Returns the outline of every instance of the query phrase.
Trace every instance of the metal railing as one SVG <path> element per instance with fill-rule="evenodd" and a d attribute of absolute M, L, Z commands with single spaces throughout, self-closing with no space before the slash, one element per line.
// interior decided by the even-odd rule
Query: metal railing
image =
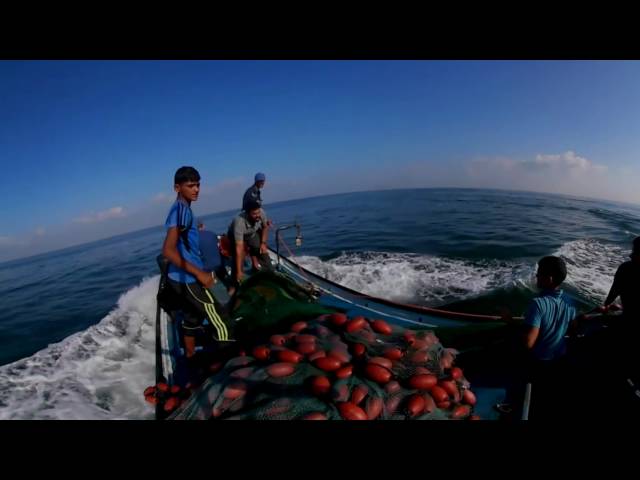
<path fill-rule="evenodd" d="M 301 247 L 303 238 L 301 232 L 301 225 L 296 222 L 293 224 L 285 225 L 277 228 L 275 236 L 276 242 L 277 266 L 278 269 L 280 269 L 280 253 L 281 231 L 287 230 L 292 228 L 296 228 L 296 234 L 295 243 L 296 247 Z"/>

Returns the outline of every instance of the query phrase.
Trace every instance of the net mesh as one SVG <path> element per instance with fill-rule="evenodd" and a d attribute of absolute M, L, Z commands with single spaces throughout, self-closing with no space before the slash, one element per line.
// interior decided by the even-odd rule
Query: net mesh
<path fill-rule="evenodd" d="M 462 371 L 454 366 L 456 352 L 443 346 L 431 330 L 414 331 L 390 325 L 378 320 L 361 317 L 349 318 L 340 313 L 322 315 L 310 320 L 299 320 L 264 342 L 246 346 L 246 355 L 229 358 L 221 370 L 207 379 L 170 417 L 174 419 L 243 419 L 247 420 L 352 419 L 400 420 L 463 419 L 472 416 L 474 398 Z"/>

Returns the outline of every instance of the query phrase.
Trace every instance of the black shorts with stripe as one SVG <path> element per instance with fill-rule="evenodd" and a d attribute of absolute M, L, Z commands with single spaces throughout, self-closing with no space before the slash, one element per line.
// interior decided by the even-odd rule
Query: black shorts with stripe
<path fill-rule="evenodd" d="M 184 336 L 195 336 L 199 331 L 203 331 L 203 322 L 206 318 L 211 325 L 216 340 L 221 341 L 235 341 L 232 322 L 224 308 L 214 297 L 210 291 L 197 282 L 187 284 L 178 282 L 168 279 L 168 283 L 177 295 L 180 300 L 182 310 L 184 315 L 183 328 Z"/>

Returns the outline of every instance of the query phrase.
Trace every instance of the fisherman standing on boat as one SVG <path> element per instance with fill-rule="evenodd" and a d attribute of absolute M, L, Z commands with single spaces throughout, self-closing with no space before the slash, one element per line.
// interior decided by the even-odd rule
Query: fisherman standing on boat
<path fill-rule="evenodd" d="M 630 256 L 631 260 L 623 263 L 619 266 L 615 274 L 614 280 L 602 309 L 603 313 L 607 313 L 610 309 L 614 309 L 611 304 L 615 301 L 618 295 L 621 299 L 623 310 L 623 317 L 625 322 L 632 322 L 636 325 L 640 320 L 640 237 L 636 237 L 633 241 L 633 247 Z"/>
<path fill-rule="evenodd" d="M 570 303 L 560 287 L 567 275 L 566 263 L 559 257 L 548 256 L 541 259 L 538 263 L 538 270 L 536 274 L 536 283 L 541 292 L 530 304 L 524 318 L 525 330 L 525 345 L 531 355 L 532 360 L 540 365 L 549 364 L 562 358 L 566 353 L 565 335 L 571 323 L 575 324 L 577 313 L 576 308 Z"/>
<path fill-rule="evenodd" d="M 622 303 L 622 318 L 619 324 L 611 324 L 612 330 L 617 330 L 617 334 L 613 334 L 615 343 L 614 347 L 622 352 L 622 357 L 625 369 L 627 369 L 629 383 L 636 387 L 640 386 L 640 375 L 638 375 L 637 357 L 638 343 L 640 339 L 640 237 L 636 237 L 633 241 L 633 247 L 630 256 L 631 260 L 623 263 L 619 266 L 615 274 L 614 280 L 604 304 L 601 308 L 602 313 L 607 313 L 616 309 L 613 303 L 619 296 Z"/>
<path fill-rule="evenodd" d="M 261 196 L 261 191 L 264 187 L 266 180 L 265 173 L 259 172 L 254 175 L 254 184 L 245 191 L 242 204 L 242 210 L 246 212 L 249 204 L 253 202 L 257 203 L 262 209 L 262 213 L 266 221 L 264 224 L 270 227 L 272 223 L 267 217 L 266 213 L 263 207 L 263 202 Z M 251 259 L 254 269 L 259 269 L 259 259 L 253 254 L 251 254 Z M 261 236 L 262 232 L 260 229 L 257 234 Z"/>
<path fill-rule="evenodd" d="M 197 334 L 203 331 L 203 321 L 205 317 L 212 324 L 216 339 L 221 342 L 234 342 L 232 325 L 222 307 L 208 290 L 216 281 L 214 273 L 205 269 L 200 248 L 200 238 L 190 206 L 192 202 L 198 199 L 200 187 L 200 175 L 194 167 L 181 167 L 176 172 L 174 178 L 174 187 L 177 197 L 169 212 L 165 224 L 167 231 L 162 250 L 162 255 L 169 260 L 168 275 L 168 284 L 176 295 L 184 315 L 183 332 L 186 358 L 191 367 L 195 367 L 195 339 Z"/>
<path fill-rule="evenodd" d="M 230 224 L 227 235 L 231 244 L 232 268 L 232 275 L 231 284 L 228 289 L 230 295 L 234 294 L 236 289 L 243 280 L 243 268 L 245 253 L 245 242 L 249 249 L 249 255 L 257 260 L 252 264 L 255 271 L 270 268 L 271 264 L 268 253 L 267 242 L 269 227 L 261 206 L 255 200 L 248 200 L 244 210 L 238 214 Z"/>
<path fill-rule="evenodd" d="M 261 189 L 264 187 L 266 181 L 266 177 L 264 173 L 259 172 L 255 174 L 254 179 L 254 184 L 246 190 L 243 199 L 242 206 L 242 210 L 246 211 L 248 203 L 251 201 L 257 202 L 260 207 L 262 207 Z"/>
<path fill-rule="evenodd" d="M 575 328 L 577 321 L 577 311 L 560 288 L 567 275 L 566 263 L 560 258 L 555 256 L 547 256 L 539 260 L 535 283 L 541 292 L 530 303 L 524 316 L 521 345 L 524 344 L 524 355 L 522 359 L 521 371 L 516 374 L 515 384 L 508 396 L 511 402 L 519 403 L 519 397 L 526 383 L 532 383 L 537 393 L 538 405 L 551 405 L 556 379 L 560 376 L 567 349 L 565 336 L 569 328 Z"/>

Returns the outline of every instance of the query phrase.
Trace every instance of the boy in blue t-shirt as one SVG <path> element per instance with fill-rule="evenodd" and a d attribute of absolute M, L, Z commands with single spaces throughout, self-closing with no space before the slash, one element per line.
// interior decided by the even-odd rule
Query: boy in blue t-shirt
<path fill-rule="evenodd" d="M 566 353 L 566 347 L 565 336 L 569 327 L 576 319 L 577 313 L 576 309 L 564 294 L 560 286 L 565 279 L 567 274 L 566 264 L 560 257 L 548 256 L 541 259 L 538 263 L 538 270 L 536 274 L 537 287 L 541 289 L 541 293 L 531 301 L 524 318 L 525 330 L 525 344 L 534 362 L 550 362 L 561 359 Z"/>
<path fill-rule="evenodd" d="M 569 329 L 575 328 L 577 321 L 577 310 L 559 287 L 567 276 L 566 264 L 560 257 L 546 256 L 539 260 L 536 276 L 536 285 L 541 291 L 530 303 L 524 316 L 522 335 L 519 339 L 520 353 L 524 352 L 524 357 L 517 356 L 513 360 L 513 377 L 507 395 L 508 403 L 502 405 L 511 408 L 510 403 L 520 403 L 526 382 L 531 382 L 536 393 L 536 410 L 543 411 L 541 405 L 545 408 L 551 404 L 556 381 L 563 369 L 563 363 L 567 349 L 565 337 Z"/>
<path fill-rule="evenodd" d="M 199 235 L 190 206 L 192 201 L 197 201 L 200 188 L 200 176 L 196 169 L 184 166 L 175 172 L 174 187 L 177 197 L 169 212 L 165 224 L 167 232 L 161 253 L 169 260 L 168 283 L 181 301 L 181 308 L 184 314 L 183 331 L 186 357 L 189 361 L 195 354 L 195 336 L 202 328 L 203 319 L 207 318 L 213 327 L 217 341 L 223 342 L 234 341 L 232 325 L 222 307 L 215 299 L 208 289 L 216 282 L 214 272 L 205 271 L 199 244 Z"/>

